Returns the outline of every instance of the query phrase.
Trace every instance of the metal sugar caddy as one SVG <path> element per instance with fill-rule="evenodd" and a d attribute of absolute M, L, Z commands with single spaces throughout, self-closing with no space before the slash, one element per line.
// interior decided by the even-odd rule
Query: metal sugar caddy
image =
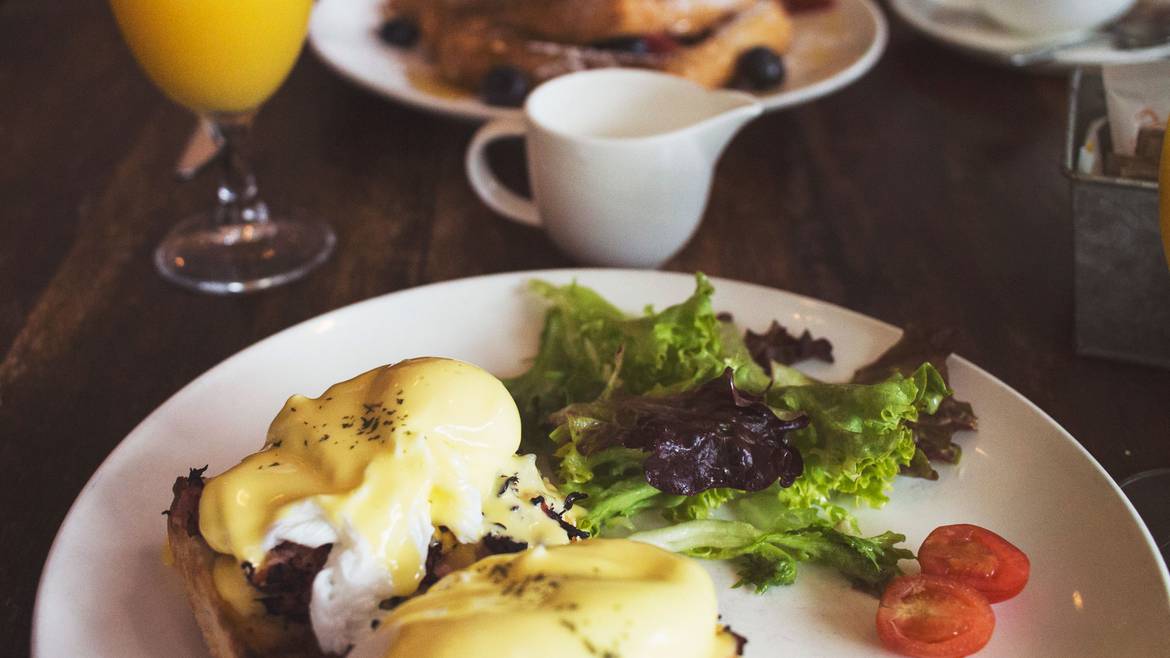
<path fill-rule="evenodd" d="M 1107 115 L 1102 78 L 1098 71 L 1076 70 L 1070 80 L 1069 119 L 1064 158 L 1064 173 L 1070 178 L 1074 233 L 1076 346 L 1079 354 L 1170 368 L 1170 274 L 1160 238 L 1158 207 L 1158 187 L 1157 182 L 1082 172 L 1078 166 L 1079 154 L 1092 124 Z M 1099 131 L 1099 153 L 1111 151 L 1107 125 Z"/>

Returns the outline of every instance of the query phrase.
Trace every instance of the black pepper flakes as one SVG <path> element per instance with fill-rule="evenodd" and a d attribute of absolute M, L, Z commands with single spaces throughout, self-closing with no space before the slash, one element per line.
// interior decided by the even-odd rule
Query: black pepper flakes
<path fill-rule="evenodd" d="M 570 510 L 578 501 L 588 498 L 588 494 L 581 492 L 571 492 L 565 498 L 563 511 L 566 512 Z"/>
<path fill-rule="evenodd" d="M 588 538 L 591 534 L 574 526 L 562 518 L 563 514 L 568 510 L 568 507 L 559 512 L 546 503 L 543 496 L 536 496 L 529 501 L 534 505 L 539 505 L 544 514 L 551 519 L 555 520 L 562 529 L 567 535 L 570 540 Z"/>
<path fill-rule="evenodd" d="M 385 611 L 389 611 L 392 610 L 406 600 L 407 597 L 397 596 L 396 596 L 381 600 L 378 604 L 378 608 Z"/>
<path fill-rule="evenodd" d="M 518 484 L 519 480 L 518 474 L 514 474 L 506 478 L 499 490 L 497 496 L 502 496 L 510 489 L 514 487 Z"/>

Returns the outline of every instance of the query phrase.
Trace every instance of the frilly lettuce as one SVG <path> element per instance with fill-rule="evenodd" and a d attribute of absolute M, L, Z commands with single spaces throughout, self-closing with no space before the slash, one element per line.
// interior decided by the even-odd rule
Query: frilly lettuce
<path fill-rule="evenodd" d="M 939 372 L 927 362 L 907 377 L 897 373 L 867 383 L 831 384 L 815 381 L 773 359 L 771 378 L 755 361 L 733 323 L 720 321 L 711 306 L 712 287 L 705 275 L 697 274 L 695 294 L 680 304 L 630 319 L 588 287 L 533 282 L 532 289 L 549 303 L 540 348 L 529 371 L 505 382 L 517 402 L 525 422 L 525 450 L 549 451 L 563 490 L 588 493 L 581 528 L 595 534 L 615 526 L 634 527 L 630 519 L 641 512 L 655 511 L 674 525 L 658 530 L 635 533 L 633 537 L 699 557 L 736 560 L 742 583 L 761 589 L 793 581 L 798 561 L 826 563 L 867 587 L 876 587 L 897 572 L 897 562 L 912 555 L 894 545 L 905 538 L 892 532 L 864 539 L 841 531 L 853 518 L 839 503 L 885 504 L 892 480 L 923 453 L 916 449 L 911 426 L 922 415 L 933 414 L 951 392 Z M 785 441 L 803 457 L 803 472 L 789 488 L 776 483 L 754 494 L 713 483 L 696 495 L 670 495 L 648 483 L 645 463 L 651 452 L 616 435 L 632 426 L 626 415 L 697 388 L 730 368 L 737 388 L 758 395 L 783 422 L 807 415 L 808 428 L 788 431 Z M 828 345 L 804 336 L 802 351 L 827 354 Z M 629 402 L 644 397 L 646 404 Z"/>
<path fill-rule="evenodd" d="M 736 383 L 749 392 L 760 392 L 768 385 L 768 376 L 754 363 L 740 339 L 717 318 L 710 301 L 714 290 L 706 275 L 696 274 L 696 290 L 689 299 L 656 313 L 648 307 L 642 317 L 629 318 L 593 290 L 576 284 L 557 286 L 541 281 L 533 281 L 530 289 L 549 303 L 539 350 L 528 372 L 505 381 L 525 421 L 525 450 L 537 450 L 546 447 L 540 430 L 551 413 L 573 403 L 593 401 L 604 393 L 635 395 L 653 392 L 660 393 L 685 390 L 716 377 L 729 367 L 735 372 Z"/>
<path fill-rule="evenodd" d="M 790 440 L 804 458 L 805 472 L 790 488 L 778 490 L 777 495 L 791 507 L 828 504 L 835 496 L 851 496 L 858 502 L 877 507 L 887 502 L 886 491 L 903 466 L 910 464 L 915 452 L 913 433 L 907 424 L 917 420 L 920 413 L 933 414 L 943 399 L 951 393 L 937 370 L 929 364 L 923 364 L 909 378 L 896 374 L 877 384 L 815 384 L 779 387 L 767 391 L 766 402 L 781 414 L 803 413 L 811 419 L 808 428 L 790 433 Z"/>
<path fill-rule="evenodd" d="M 760 593 L 773 586 L 791 584 L 796 579 L 798 562 L 808 561 L 832 567 L 869 592 L 879 592 L 888 580 L 900 574 L 898 561 L 915 557 L 911 551 L 895 546 L 906 539 L 903 535 L 889 532 L 867 538 L 845 534 L 813 519 L 802 519 L 796 516 L 797 524 L 790 528 L 781 523 L 765 530 L 744 521 L 718 520 L 702 520 L 690 521 L 659 529 L 634 533 L 628 538 L 699 558 L 734 561 L 741 579 L 734 586 L 752 586 Z"/>

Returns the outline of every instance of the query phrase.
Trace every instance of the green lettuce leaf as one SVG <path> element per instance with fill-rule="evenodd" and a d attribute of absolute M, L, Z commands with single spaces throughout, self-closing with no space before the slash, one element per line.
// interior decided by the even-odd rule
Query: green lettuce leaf
<path fill-rule="evenodd" d="M 917 420 L 919 413 L 934 413 L 942 399 L 951 393 L 939 373 L 929 364 L 923 364 L 910 378 L 895 374 L 878 384 L 815 384 L 772 388 L 766 395 L 767 403 L 782 414 L 804 413 L 811 419 L 808 428 L 790 433 L 790 440 L 804 458 L 804 473 L 792 486 L 775 492 L 789 507 L 821 506 L 832 503 L 835 496 L 852 496 L 856 503 L 879 507 L 887 501 L 886 493 L 902 466 L 910 464 L 915 454 L 915 442 L 907 423 Z"/>
<path fill-rule="evenodd" d="M 737 489 L 725 487 L 720 487 L 707 490 L 693 496 L 676 496 L 679 500 L 673 505 L 668 504 L 675 501 L 663 501 L 667 504 L 662 511 L 663 517 L 669 521 L 678 522 L 708 518 L 711 512 L 744 495 L 744 491 Z"/>
<path fill-rule="evenodd" d="M 594 418 L 575 416 L 567 420 L 553 432 L 554 440 L 561 444 L 554 456 L 562 491 L 588 494 L 582 507 L 586 513 L 577 519 L 577 526 L 595 536 L 611 526 L 630 526 L 629 518 L 647 509 L 661 507 L 668 496 L 652 486 L 646 480 L 642 466 L 645 456 L 644 451 L 616 446 L 584 455 L 578 448 L 578 441 L 599 422 Z"/>
<path fill-rule="evenodd" d="M 542 428 L 552 413 L 572 403 L 593 401 L 602 395 L 684 391 L 717 376 L 730 367 L 735 372 L 736 384 L 748 392 L 761 392 L 770 381 L 762 368 L 753 362 L 741 338 L 717 318 L 711 304 L 713 286 L 704 274 L 696 275 L 696 290 L 689 299 L 656 313 L 648 308 L 642 317 L 628 317 L 591 289 L 578 285 L 555 286 L 541 281 L 532 281 L 531 289 L 549 303 L 539 350 L 528 372 L 504 381 L 522 413 L 525 429 L 525 450 L 548 448 Z"/>
<path fill-rule="evenodd" d="M 971 404 L 948 397 L 939 406 L 937 411 L 922 415 L 916 422 L 910 424 L 918 450 L 910 465 L 903 470 L 903 475 L 935 480 L 939 477 L 931 462 L 958 464 L 962 453 L 961 446 L 954 441 L 954 435 L 958 432 L 977 429 L 977 419 Z M 906 375 L 923 362 L 929 362 L 937 368 L 944 381 L 948 381 L 947 358 L 951 353 L 953 331 L 948 330 L 929 332 L 912 323 L 906 325 L 901 339 L 873 362 L 856 370 L 852 383 L 867 384 L 883 380 L 895 373 Z"/>
<path fill-rule="evenodd" d="M 889 532 L 867 538 L 846 534 L 813 519 L 807 525 L 793 527 L 789 524 L 802 522 L 798 514 L 764 530 L 744 521 L 710 520 L 690 521 L 659 529 L 633 533 L 629 538 L 695 557 L 718 560 L 734 560 L 740 577 L 735 586 L 752 586 L 759 593 L 773 586 L 791 584 L 796 579 L 798 562 L 818 563 L 835 569 L 867 591 L 879 592 L 890 579 L 902 573 L 897 563 L 903 559 L 913 559 L 913 553 L 896 545 L 906 540 L 903 535 Z"/>
<path fill-rule="evenodd" d="M 628 519 L 646 510 L 662 507 L 664 498 L 682 498 L 668 496 L 647 483 L 642 476 L 632 476 L 618 481 L 604 487 L 594 484 L 589 484 L 573 489 L 589 495 L 585 502 L 588 506 L 585 516 L 579 517 L 576 526 L 595 536 L 612 527 L 634 527 Z"/>

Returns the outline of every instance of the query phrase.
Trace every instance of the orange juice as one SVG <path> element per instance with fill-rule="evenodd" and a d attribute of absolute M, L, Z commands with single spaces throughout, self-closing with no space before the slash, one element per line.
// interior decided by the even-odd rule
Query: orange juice
<path fill-rule="evenodd" d="M 1160 173 L 1159 188 L 1161 231 L 1165 256 L 1170 267 L 1170 123 L 1168 123 L 1166 135 L 1164 139 L 1160 165 Z"/>
<path fill-rule="evenodd" d="M 312 0 L 109 0 L 124 37 L 137 59 L 154 83 L 176 102 L 198 112 L 240 112 L 257 108 L 278 88 L 288 74 L 299 52 L 305 36 Z"/>

